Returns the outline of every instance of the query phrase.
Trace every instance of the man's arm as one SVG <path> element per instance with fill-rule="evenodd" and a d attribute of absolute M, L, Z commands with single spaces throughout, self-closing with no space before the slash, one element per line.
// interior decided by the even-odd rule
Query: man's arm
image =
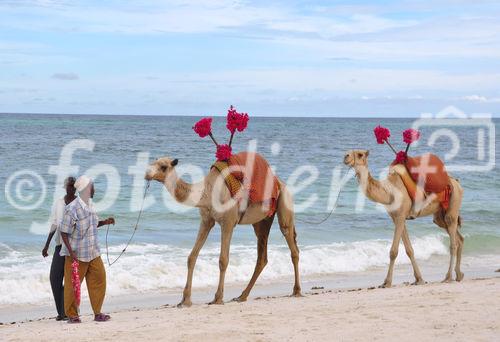
<path fill-rule="evenodd" d="M 69 241 L 69 235 L 70 234 L 61 232 L 61 237 L 67 249 L 73 260 L 78 260 L 76 256 L 76 255 L 72 249 L 71 245 Z"/>
<path fill-rule="evenodd" d="M 51 241 L 55 233 L 55 229 L 54 231 L 51 231 L 48 236 L 44 247 L 42 251 L 42 255 L 43 257 L 47 257 L 48 255 L 48 249 Z"/>
<path fill-rule="evenodd" d="M 51 224 L 49 234 L 46 241 L 45 245 L 42 251 L 42 256 L 47 258 L 48 254 L 48 250 L 51 241 L 56 232 L 57 228 L 57 221 L 59 216 L 59 219 L 62 215 L 61 209 L 59 206 L 59 201 L 56 201 L 53 205 L 51 211 L 51 215 L 50 219 L 52 223 Z"/>
<path fill-rule="evenodd" d="M 60 226 L 60 231 L 62 240 L 68 251 L 73 260 L 78 260 L 75 253 L 72 249 L 71 244 L 69 240 L 69 236 L 73 233 L 75 223 L 75 219 L 73 216 L 72 212 L 67 208 L 66 207 L 61 225 Z"/>

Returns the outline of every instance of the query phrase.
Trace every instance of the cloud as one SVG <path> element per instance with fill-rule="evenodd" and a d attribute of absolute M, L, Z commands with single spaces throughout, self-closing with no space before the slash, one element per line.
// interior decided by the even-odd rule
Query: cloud
<path fill-rule="evenodd" d="M 65 1 L 39 0 L 25 0 L 17 2 L 8 1 L 0 4 L 0 8 L 6 12 L 3 25 L 9 27 L 67 31 L 68 27 L 79 32 L 109 32 L 125 34 L 197 33 L 220 32 L 244 29 L 249 34 L 260 31 L 265 36 L 278 33 L 297 34 L 312 34 L 319 37 L 328 38 L 348 34 L 377 32 L 390 28 L 398 28 L 412 25 L 416 21 L 405 19 L 395 19 L 363 13 L 340 16 L 318 11 L 303 11 L 295 4 L 254 4 L 247 1 L 235 0 L 187 1 L 177 0 L 165 2 L 147 1 L 134 5 L 123 3 L 118 6 L 104 2 L 83 5 Z M 46 20 L 36 20 L 25 13 L 33 14 Z M 24 25 L 28 19 L 31 25 Z"/>
<path fill-rule="evenodd" d="M 483 102 L 496 103 L 500 102 L 500 98 L 497 97 L 489 98 L 485 96 L 479 95 L 467 95 L 462 98 L 463 100 L 475 102 Z"/>
<path fill-rule="evenodd" d="M 73 73 L 54 73 L 51 78 L 53 79 L 69 81 L 76 80 L 80 79 L 79 78 L 79 76 L 77 74 Z"/>

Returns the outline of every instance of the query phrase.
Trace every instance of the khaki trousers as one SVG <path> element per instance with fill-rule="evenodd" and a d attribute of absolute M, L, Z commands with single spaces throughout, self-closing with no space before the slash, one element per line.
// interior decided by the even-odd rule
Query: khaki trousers
<path fill-rule="evenodd" d="M 106 291 L 106 272 L 100 256 L 88 262 L 79 261 L 79 271 L 80 281 L 82 282 L 85 277 L 86 280 L 87 288 L 91 304 L 94 314 L 100 314 Z M 64 281 L 64 304 L 65 314 L 69 317 L 74 317 L 78 316 L 78 307 L 76 306 L 74 293 L 72 285 L 72 270 L 71 268 L 72 258 L 67 256 L 65 258 Z"/>

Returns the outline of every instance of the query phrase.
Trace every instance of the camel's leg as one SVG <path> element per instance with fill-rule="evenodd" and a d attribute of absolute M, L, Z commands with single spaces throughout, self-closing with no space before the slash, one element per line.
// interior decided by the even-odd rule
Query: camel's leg
<path fill-rule="evenodd" d="M 278 199 L 277 208 L 277 213 L 280 229 L 286 240 L 291 252 L 291 257 L 294 269 L 295 281 L 292 296 L 301 297 L 301 291 L 298 262 L 299 264 L 299 251 L 296 240 L 296 232 L 294 220 L 293 203 L 292 195 L 288 191 L 285 186 L 281 184 L 281 191 Z"/>
<path fill-rule="evenodd" d="M 296 236 L 295 225 L 290 228 L 286 227 L 280 227 L 281 230 L 287 242 L 289 248 L 291 252 L 291 257 L 294 269 L 294 273 L 295 277 L 294 286 L 292 296 L 298 297 L 302 297 L 301 290 L 299 272 L 299 265 L 298 267 L 299 259 L 299 251 L 298 246 L 296 240 Z"/>
<path fill-rule="evenodd" d="M 384 288 L 392 286 L 393 272 L 394 265 L 398 254 L 399 244 L 402 236 L 405 229 L 405 217 L 399 218 L 400 217 L 392 219 L 394 220 L 395 227 L 393 241 L 390 251 L 390 263 L 388 271 L 386 278 L 384 282 L 380 287 L 384 287 Z"/>
<path fill-rule="evenodd" d="M 415 279 L 415 283 L 414 281 L 413 285 L 420 285 L 425 284 L 418 266 L 414 256 L 414 252 L 408 233 L 406 226 L 405 228 L 402 235 L 402 239 L 405 247 L 406 253 L 410 259 L 413 268 Z"/>
<path fill-rule="evenodd" d="M 213 301 L 208 304 L 223 304 L 224 286 L 225 273 L 229 262 L 229 256 L 230 244 L 235 224 L 227 225 L 229 224 L 223 224 L 221 228 L 221 248 L 220 253 L 219 264 L 220 274 L 218 287 Z"/>
<path fill-rule="evenodd" d="M 240 296 L 234 299 L 235 301 L 242 302 L 246 301 L 249 294 L 260 274 L 266 265 L 268 260 L 267 259 L 267 245 L 269 233 L 273 222 L 274 217 L 274 216 L 265 219 L 253 225 L 255 233 L 257 237 L 258 241 L 257 261 L 255 267 L 254 272 L 249 283 L 245 289 Z"/>
<path fill-rule="evenodd" d="M 447 218 L 448 230 L 448 232 L 450 240 L 450 262 L 448 271 L 445 278 L 442 282 L 451 282 L 452 280 L 452 272 L 454 265 L 455 267 L 455 263 L 457 252 L 457 220 L 452 218 Z"/>
<path fill-rule="evenodd" d="M 461 263 L 461 258 L 464 242 L 464 238 L 461 234 L 459 230 L 457 229 L 458 242 L 457 251 L 457 256 L 455 269 L 456 277 L 456 281 L 462 281 L 464 277 L 464 273 L 460 271 L 462 270 L 460 269 Z"/>
<path fill-rule="evenodd" d="M 211 220 L 201 221 L 199 230 L 197 238 L 194 246 L 187 260 L 188 272 L 186 284 L 183 292 L 183 296 L 182 300 L 178 305 L 179 308 L 184 306 L 188 307 L 192 305 L 191 298 L 191 289 L 193 273 L 196 262 L 198 255 L 206 240 L 210 231 L 215 224 L 215 220 L 209 219 Z"/>
<path fill-rule="evenodd" d="M 461 281 L 465 275 L 460 271 L 461 260 L 461 256 L 463 248 L 464 240 L 463 236 L 460 234 L 459 229 L 461 225 L 460 212 L 463 196 L 463 189 L 457 179 L 451 177 L 450 182 L 452 186 L 452 192 L 450 200 L 449 207 L 444 217 L 447 226 L 449 231 L 450 237 L 450 252 L 452 252 L 451 245 L 452 234 L 455 236 L 456 246 L 456 262 L 455 266 L 456 280 Z M 449 281 L 451 277 L 451 272 L 449 272 L 450 276 L 447 275 L 446 280 Z M 451 231 L 455 232 L 450 234 Z"/>

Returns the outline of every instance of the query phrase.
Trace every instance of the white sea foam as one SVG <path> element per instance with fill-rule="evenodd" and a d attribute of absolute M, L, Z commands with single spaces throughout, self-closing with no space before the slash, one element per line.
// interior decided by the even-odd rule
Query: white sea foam
<path fill-rule="evenodd" d="M 186 274 L 186 258 L 191 250 L 167 245 L 144 244 L 129 246 L 125 255 L 107 271 L 108 295 L 115 295 L 180 288 L 184 286 Z M 368 240 L 349 243 L 336 243 L 320 245 L 301 246 L 300 273 L 305 276 L 343 272 L 361 272 L 373 267 L 388 265 L 388 256 L 391 240 Z M 49 280 L 50 258 L 42 260 L 40 256 L 11 250 L 5 257 L 0 259 L 0 304 L 49 302 L 51 298 Z M 247 282 L 252 275 L 256 258 L 256 246 L 236 245 L 231 247 L 230 265 L 226 274 L 226 283 Z M 288 248 L 284 246 L 270 245 L 268 255 L 269 262 L 258 281 L 269 283 L 294 274 Z M 202 250 L 197 262 L 193 283 L 197 287 L 217 285 L 219 271 L 218 266 L 219 246 L 208 246 Z M 444 255 L 448 253 L 443 236 L 435 234 L 413 239 L 413 244 L 417 259 L 426 260 L 433 255 Z M 408 259 L 401 245 L 397 263 L 409 263 Z M 110 250 L 112 260 L 120 252 L 123 246 L 112 246 Z M 86 295 L 86 290 L 81 292 Z"/>

